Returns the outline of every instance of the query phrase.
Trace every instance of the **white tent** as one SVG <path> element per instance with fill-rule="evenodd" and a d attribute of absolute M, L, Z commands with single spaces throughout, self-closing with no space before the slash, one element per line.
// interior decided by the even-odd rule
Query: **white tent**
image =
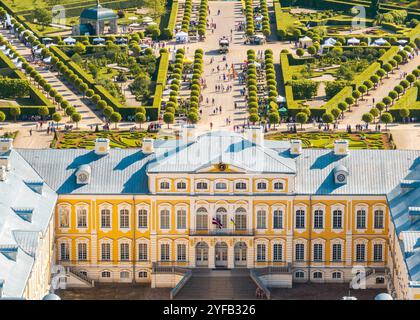
<path fill-rule="evenodd" d="M 153 22 L 153 19 L 150 17 L 147 16 L 142 19 L 142 20 L 144 23 Z"/>
<path fill-rule="evenodd" d="M 76 39 L 75 39 L 71 37 L 67 37 L 69 38 L 65 38 L 63 41 L 64 43 L 68 45 L 73 44 L 77 43 L 76 42 Z"/>
<path fill-rule="evenodd" d="M 356 38 L 352 38 L 348 40 L 347 43 L 351 45 L 358 44 L 360 44 L 360 40 L 359 40 Z"/>
<path fill-rule="evenodd" d="M 286 101 L 285 97 L 284 97 L 280 95 L 278 95 L 277 98 L 277 103 L 285 103 Z"/>
<path fill-rule="evenodd" d="M 41 55 L 42 49 L 42 48 L 35 50 L 35 54 L 39 55 L 40 53 Z"/>
<path fill-rule="evenodd" d="M 157 25 L 157 23 L 155 22 L 148 22 L 147 25 L 149 26 L 153 25 Z"/>
<path fill-rule="evenodd" d="M 43 59 L 43 62 L 47 64 L 50 64 L 51 62 L 52 57 L 50 56 L 48 57 Z"/>
<path fill-rule="evenodd" d="M 180 43 L 184 43 L 188 41 L 188 37 L 189 38 L 187 33 L 182 31 L 178 32 L 175 36 L 176 40 L 176 42 Z"/>
<path fill-rule="evenodd" d="M 330 45 L 334 46 L 335 45 L 337 41 L 333 38 L 329 38 L 324 41 L 324 45 Z"/>
<path fill-rule="evenodd" d="M 404 49 L 404 47 L 400 45 L 399 47 L 399 51 L 403 51 Z"/>
<path fill-rule="evenodd" d="M 135 16 L 132 16 L 127 19 L 129 20 L 133 20 L 131 21 L 137 20 L 139 19 Z"/>
<path fill-rule="evenodd" d="M 374 42 L 374 44 L 378 45 L 379 46 L 380 46 L 384 45 L 388 43 L 385 39 L 381 38 L 380 39 L 376 39 Z"/>
<path fill-rule="evenodd" d="M 403 45 L 407 44 L 408 42 L 409 41 L 405 40 L 401 39 L 403 40 L 398 40 L 397 43 Z"/>
<path fill-rule="evenodd" d="M 94 44 L 97 44 L 105 42 L 105 39 L 98 37 L 99 38 L 94 38 L 93 41 Z"/>
<path fill-rule="evenodd" d="M 299 39 L 299 47 L 304 48 L 306 48 L 313 45 L 313 41 L 310 37 L 306 36 L 304 37 Z"/>
<path fill-rule="evenodd" d="M 128 26 L 130 27 L 138 27 L 141 25 L 138 23 L 133 23 Z"/>
<path fill-rule="evenodd" d="M 0 51 L 2 51 L 6 50 L 6 46 L 4 45 L 0 47 Z"/>

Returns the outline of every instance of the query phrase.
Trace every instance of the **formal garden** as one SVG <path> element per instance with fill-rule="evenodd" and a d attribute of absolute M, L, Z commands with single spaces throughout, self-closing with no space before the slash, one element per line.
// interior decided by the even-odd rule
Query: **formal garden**
<path fill-rule="evenodd" d="M 349 149 L 394 149 L 395 147 L 392 139 L 392 135 L 380 133 L 311 133 L 276 133 L 267 135 L 265 139 L 274 140 L 289 140 L 298 139 L 302 141 L 304 148 L 308 148 L 329 149 L 334 147 L 334 141 L 338 139 L 345 139 L 349 141 Z"/>

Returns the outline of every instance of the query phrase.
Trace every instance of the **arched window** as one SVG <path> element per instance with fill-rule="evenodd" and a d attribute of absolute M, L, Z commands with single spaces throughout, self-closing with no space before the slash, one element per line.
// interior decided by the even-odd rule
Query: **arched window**
<path fill-rule="evenodd" d="M 257 261 L 260 262 L 266 261 L 266 245 L 264 244 L 257 244 Z"/>
<path fill-rule="evenodd" d="M 295 274 L 295 278 L 298 279 L 302 279 L 306 276 L 305 275 L 303 271 L 296 271 Z"/>
<path fill-rule="evenodd" d="M 101 228 L 111 228 L 111 211 L 108 209 L 102 209 L 101 212 Z"/>
<path fill-rule="evenodd" d="M 78 208 L 77 211 L 77 227 L 80 228 L 87 228 L 87 210 L 84 208 Z"/>
<path fill-rule="evenodd" d="M 121 209 L 120 212 L 120 227 L 121 229 L 125 229 L 129 228 L 129 210 L 127 209 Z"/>
<path fill-rule="evenodd" d="M 177 217 L 176 215 L 177 222 L 177 229 L 178 229 L 182 230 L 187 228 L 187 213 L 185 209 L 186 208 L 181 208 L 177 209 Z"/>
<path fill-rule="evenodd" d="M 257 190 L 266 190 L 267 188 L 267 183 L 265 182 L 258 182 L 257 185 Z"/>
<path fill-rule="evenodd" d="M 216 214 L 216 218 L 221 224 L 221 228 L 227 228 L 228 224 L 227 217 L 227 210 L 225 208 L 221 207 L 217 209 Z"/>
<path fill-rule="evenodd" d="M 257 229 L 266 229 L 266 211 L 262 209 L 257 211 Z"/>
<path fill-rule="evenodd" d="M 208 213 L 206 209 L 202 207 L 201 207 L 197 210 L 196 219 L 196 229 L 199 230 L 207 230 L 208 228 Z"/>
<path fill-rule="evenodd" d="M 70 255 L 69 244 L 67 243 L 61 243 L 60 246 L 60 260 L 64 261 L 68 261 L 70 259 Z"/>
<path fill-rule="evenodd" d="M 148 227 L 148 211 L 145 209 L 139 209 L 138 212 L 138 228 L 143 229 L 147 229 Z"/>
<path fill-rule="evenodd" d="M 170 261 L 170 245 L 166 243 L 163 244 L 162 243 L 160 247 L 161 251 L 160 253 L 161 261 Z"/>
<path fill-rule="evenodd" d="M 183 181 L 179 181 L 181 182 L 177 182 L 177 190 L 185 190 L 187 187 L 185 182 Z"/>
<path fill-rule="evenodd" d="M 323 277 L 323 276 L 322 272 L 317 272 L 319 271 L 313 273 L 313 279 L 322 279 Z"/>
<path fill-rule="evenodd" d="M 163 190 L 169 190 L 170 188 L 170 183 L 166 181 L 162 181 L 160 184 L 160 189 Z"/>
<path fill-rule="evenodd" d="M 305 211 L 303 210 L 296 210 L 296 223 L 295 225 L 296 229 L 304 229 L 305 227 Z"/>
<path fill-rule="evenodd" d="M 78 243 L 77 250 L 78 248 L 78 260 L 81 261 L 86 261 L 87 259 L 87 243 Z"/>
<path fill-rule="evenodd" d="M 226 190 L 227 188 L 227 184 L 223 182 L 217 182 L 215 186 L 216 190 Z"/>
<path fill-rule="evenodd" d="M 138 273 L 138 277 L 141 278 L 147 278 L 148 276 L 147 272 L 145 271 L 141 271 Z"/>
<path fill-rule="evenodd" d="M 108 271 L 104 271 L 101 273 L 101 277 L 104 278 L 110 278 L 111 277 L 111 273 Z"/>
<path fill-rule="evenodd" d="M 365 261 L 366 253 L 366 248 L 365 244 L 356 244 L 356 261 L 359 262 L 363 262 Z"/>
<path fill-rule="evenodd" d="M 160 228 L 163 229 L 170 229 L 170 212 L 168 209 L 164 209 L 160 211 Z"/>
<path fill-rule="evenodd" d="M 374 211 L 374 228 L 377 229 L 383 229 L 384 227 L 384 211 L 381 209 L 379 209 Z"/>
<path fill-rule="evenodd" d="M 208 184 L 205 182 L 198 182 L 196 185 L 196 189 L 199 190 L 207 190 L 208 188 Z"/>
<path fill-rule="evenodd" d="M 385 282 L 385 278 L 383 277 L 376 277 L 375 279 L 375 283 L 378 284 L 384 284 Z"/>
<path fill-rule="evenodd" d="M 70 226 L 70 209 L 67 207 L 60 207 L 59 212 L 59 224 L 61 228 L 69 228 Z"/>
<path fill-rule="evenodd" d="M 148 244 L 146 243 L 139 243 L 138 246 L 138 260 L 141 261 L 147 261 L 148 259 Z"/>
<path fill-rule="evenodd" d="M 273 261 L 282 261 L 283 259 L 283 248 L 282 244 L 276 243 L 273 246 Z"/>
<path fill-rule="evenodd" d="M 102 243 L 101 246 L 101 260 L 104 261 L 110 261 L 111 259 L 111 244 L 109 243 Z"/>
<path fill-rule="evenodd" d="M 343 214 L 342 210 L 338 209 L 334 210 L 333 211 L 333 229 L 342 229 L 343 223 L 342 224 L 343 218 Z"/>
<path fill-rule="evenodd" d="M 357 210 L 356 217 L 356 228 L 359 229 L 366 229 L 366 210 L 364 209 L 359 209 L 361 210 Z"/>
<path fill-rule="evenodd" d="M 273 213 L 273 229 L 283 229 L 283 211 L 279 209 L 275 209 Z"/>
<path fill-rule="evenodd" d="M 323 261 L 323 245 L 320 243 L 315 243 L 313 249 L 313 259 L 318 262 Z"/>
<path fill-rule="evenodd" d="M 323 229 L 323 217 L 324 215 L 323 210 L 315 210 L 314 213 L 314 229 Z"/>
<path fill-rule="evenodd" d="M 130 277 L 130 273 L 127 271 L 121 271 L 120 274 L 120 278 L 123 279 L 128 279 Z"/>
<path fill-rule="evenodd" d="M 120 260 L 123 261 L 129 261 L 130 259 L 130 247 L 129 243 L 120 243 Z"/>
<path fill-rule="evenodd" d="M 334 243 L 332 246 L 332 259 L 334 262 L 338 262 L 342 260 L 342 245 L 339 243 Z"/>
<path fill-rule="evenodd" d="M 247 213 L 245 209 L 243 208 L 238 208 L 235 213 L 234 226 L 235 224 L 235 230 L 246 230 L 247 228 Z"/>
<path fill-rule="evenodd" d="M 246 190 L 247 188 L 247 184 L 244 182 L 237 182 L 235 185 L 236 190 Z"/>
<path fill-rule="evenodd" d="M 383 261 L 383 245 L 379 243 L 375 243 L 373 246 L 373 258 L 374 262 L 379 262 Z"/>
<path fill-rule="evenodd" d="M 332 274 L 332 278 L 335 279 L 341 279 L 342 277 L 342 273 L 340 272 L 333 272 Z"/>
<path fill-rule="evenodd" d="M 273 187 L 275 191 L 276 190 L 277 191 L 285 189 L 284 188 L 284 186 L 282 182 L 275 182 Z"/>
<path fill-rule="evenodd" d="M 305 253 L 304 248 L 304 244 L 300 243 L 299 243 L 295 245 L 295 260 L 298 261 L 304 261 L 305 257 L 304 256 Z"/>

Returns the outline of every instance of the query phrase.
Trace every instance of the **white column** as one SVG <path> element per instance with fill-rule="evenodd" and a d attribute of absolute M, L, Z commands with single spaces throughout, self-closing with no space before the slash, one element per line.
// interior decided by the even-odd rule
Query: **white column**
<path fill-rule="evenodd" d="M 215 269 L 215 247 L 214 243 L 212 246 L 210 243 L 209 248 L 209 255 L 208 259 L 209 264 L 209 268 L 213 269 L 214 267 Z"/>
<path fill-rule="evenodd" d="M 251 245 L 247 243 L 247 268 L 254 268 L 254 242 L 255 241 L 251 240 L 252 247 Z"/>
<path fill-rule="evenodd" d="M 194 244 L 191 244 L 190 240 L 188 244 L 189 248 L 189 266 L 190 268 L 194 268 L 196 265 L 195 266 L 196 258 L 196 249 Z"/>
<path fill-rule="evenodd" d="M 292 234 L 288 234 L 286 237 L 286 249 L 285 247 L 286 252 L 285 253 L 286 255 L 285 259 L 287 263 L 292 263 L 293 259 L 293 236 Z"/>
<path fill-rule="evenodd" d="M 234 267 L 234 246 L 233 246 L 228 243 L 228 267 L 229 269 L 233 269 Z"/>

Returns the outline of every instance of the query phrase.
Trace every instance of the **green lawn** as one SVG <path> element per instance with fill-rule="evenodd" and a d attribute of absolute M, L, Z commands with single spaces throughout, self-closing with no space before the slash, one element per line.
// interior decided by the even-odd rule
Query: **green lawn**
<path fill-rule="evenodd" d="M 53 145 L 54 148 L 61 149 L 76 149 L 74 148 L 90 149 L 94 149 L 94 140 L 97 138 L 108 138 L 110 141 L 110 146 L 113 148 L 138 148 L 142 146 L 142 139 L 145 137 L 156 138 L 156 134 L 152 134 L 145 131 L 134 132 L 126 131 L 102 131 L 97 133 L 90 131 L 78 131 L 80 132 L 63 133 L 59 134 L 58 140 Z"/>
<path fill-rule="evenodd" d="M 329 148 L 333 148 L 334 141 L 337 139 L 345 139 L 350 141 L 349 146 L 352 149 L 393 149 L 393 143 L 389 139 L 387 134 L 375 133 L 357 133 L 349 134 L 345 132 L 339 133 L 295 133 L 297 134 L 281 133 L 269 134 L 265 137 L 270 140 L 283 140 L 298 139 L 302 140 L 304 148 L 319 148 L 324 149 Z"/>

